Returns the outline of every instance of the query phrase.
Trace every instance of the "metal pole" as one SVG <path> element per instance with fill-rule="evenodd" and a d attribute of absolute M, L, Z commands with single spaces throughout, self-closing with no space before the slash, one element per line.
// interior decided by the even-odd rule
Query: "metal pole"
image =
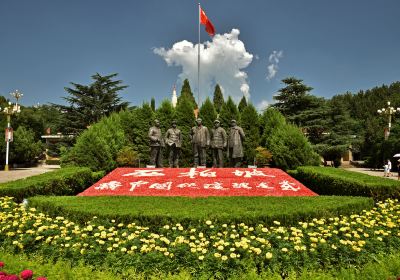
<path fill-rule="evenodd" d="M 198 3 L 198 8 L 199 6 L 198 12 L 199 16 L 198 27 L 198 107 L 200 107 L 200 85 L 199 81 L 200 77 L 200 30 L 201 14 L 200 15 L 201 11 L 200 3 Z"/>
<path fill-rule="evenodd" d="M 7 135 L 5 136 L 6 140 L 6 163 L 4 171 L 5 169 L 5 171 L 9 171 L 9 141 L 10 143 L 9 139 L 10 123 L 10 116 L 11 115 L 7 114 Z"/>

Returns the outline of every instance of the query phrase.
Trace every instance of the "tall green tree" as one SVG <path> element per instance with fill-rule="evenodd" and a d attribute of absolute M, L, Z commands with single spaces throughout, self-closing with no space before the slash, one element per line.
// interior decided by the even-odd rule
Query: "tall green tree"
<path fill-rule="evenodd" d="M 238 108 L 239 112 L 242 113 L 244 109 L 248 104 L 247 103 L 246 97 L 244 96 L 243 96 L 239 103 Z"/>
<path fill-rule="evenodd" d="M 273 97 L 277 102 L 271 106 L 276 108 L 286 117 L 297 115 L 304 110 L 310 107 L 311 98 L 309 93 L 313 88 L 308 86 L 303 83 L 303 80 L 294 77 L 290 77 L 282 80 L 285 86 L 279 90 L 278 89 L 278 94 Z M 295 123 L 298 125 L 300 123 Z"/>
<path fill-rule="evenodd" d="M 217 84 L 215 87 L 213 98 L 213 100 L 214 106 L 218 114 L 219 113 L 220 113 L 222 107 L 224 103 L 224 99 L 220 86 Z"/>
<path fill-rule="evenodd" d="M 202 119 L 203 125 L 209 128 L 209 129 L 213 127 L 213 124 L 216 118 L 217 118 L 217 114 L 213 104 L 209 98 L 207 97 L 205 101 L 202 105 L 200 109 L 199 117 Z"/>
<path fill-rule="evenodd" d="M 223 104 L 220 114 L 219 118 L 221 122 L 221 126 L 225 128 L 226 129 L 230 127 L 231 120 L 236 120 L 239 124 L 240 120 L 240 117 L 238 109 L 232 98 L 229 95 L 227 102 Z"/>
<path fill-rule="evenodd" d="M 181 131 L 183 137 L 183 141 L 182 145 L 181 152 L 180 166 L 187 167 L 191 166 L 193 162 L 193 158 L 192 145 L 190 141 L 190 136 L 189 138 L 191 128 L 195 125 L 194 107 L 193 103 L 190 98 L 182 97 L 176 108 L 176 114 L 177 124 Z"/>
<path fill-rule="evenodd" d="M 69 96 L 64 98 L 70 106 L 57 105 L 66 115 L 66 121 L 65 126 L 69 132 L 78 133 L 85 129 L 89 126 L 99 121 L 102 117 L 110 115 L 111 113 L 120 111 L 128 106 L 128 102 L 123 102 L 118 93 L 128 87 L 122 84 L 122 80 L 115 80 L 117 74 L 116 73 L 104 76 L 103 76 L 98 73 L 92 76 L 93 82 L 88 85 L 83 85 L 71 82 L 72 87 L 70 88 L 66 87 L 65 89 Z"/>
<path fill-rule="evenodd" d="M 195 100 L 193 93 L 191 89 L 190 84 L 188 79 L 185 79 L 183 83 L 180 96 L 178 98 L 178 104 L 181 100 L 181 99 L 185 98 L 190 101 L 195 109 L 199 107 L 198 106 Z"/>
<path fill-rule="evenodd" d="M 260 141 L 260 129 L 259 116 L 256 109 L 252 104 L 248 104 L 243 110 L 241 114 L 241 125 L 246 135 L 244 143 L 244 159 L 248 164 L 252 165 L 254 162 L 256 154 L 256 149 L 259 145 Z"/>
<path fill-rule="evenodd" d="M 164 99 L 161 104 L 157 109 L 155 113 L 155 118 L 159 120 L 160 122 L 160 126 L 161 130 L 165 133 L 171 126 L 172 122 L 176 116 L 175 115 L 175 110 L 172 105 L 171 101 L 167 99 Z"/>

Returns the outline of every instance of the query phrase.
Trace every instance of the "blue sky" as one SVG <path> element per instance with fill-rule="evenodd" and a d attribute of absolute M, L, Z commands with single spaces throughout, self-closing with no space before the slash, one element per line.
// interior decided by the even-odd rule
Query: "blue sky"
<path fill-rule="evenodd" d="M 135 106 L 155 96 L 158 104 L 163 98 L 170 98 L 171 90 L 175 82 L 179 92 L 182 78 L 193 74 L 185 61 L 198 59 L 189 52 L 174 56 L 173 44 L 185 41 L 197 44 L 198 12 L 197 2 L 186 0 L 157 1 L 103 0 L 14 0 L 0 2 L 0 94 L 8 96 L 9 91 L 18 89 L 24 93 L 22 103 L 26 105 L 52 103 L 63 103 L 64 89 L 71 82 L 87 84 L 94 73 L 107 74 L 118 72 L 119 76 L 129 87 L 121 96 Z M 223 83 L 224 93 L 240 98 L 240 84 L 247 84 L 252 104 L 271 103 L 277 90 L 282 87 L 281 79 L 290 76 L 295 76 L 314 88 L 313 95 L 328 97 L 348 91 L 354 92 L 400 80 L 400 0 L 372 1 L 353 0 L 349 1 L 299 0 L 211 1 L 201 1 L 203 8 L 215 27 L 220 44 L 209 37 L 202 26 L 201 33 L 202 44 L 208 41 L 212 48 L 218 45 L 204 67 L 205 86 L 201 85 L 201 98 L 212 95 L 212 88 L 216 82 Z M 227 65 L 231 71 L 223 71 L 222 57 L 228 57 L 231 50 L 224 48 L 231 43 L 232 34 L 236 34 L 236 46 L 241 46 Z M 268 68 L 272 63 L 277 72 L 267 80 Z M 197 79 L 189 77 L 193 91 L 197 93 Z M 278 60 L 268 59 L 274 51 L 282 54 Z M 248 59 L 240 66 L 234 63 L 240 64 L 241 50 Z M 167 66 L 166 59 L 172 59 L 171 63 L 178 66 Z"/>

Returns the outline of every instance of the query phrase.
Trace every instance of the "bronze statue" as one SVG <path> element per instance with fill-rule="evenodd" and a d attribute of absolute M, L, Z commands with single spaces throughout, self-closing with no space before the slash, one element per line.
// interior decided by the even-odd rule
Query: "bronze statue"
<path fill-rule="evenodd" d="M 165 142 L 169 148 L 169 167 L 172 168 L 174 167 L 179 168 L 179 158 L 180 150 L 182 143 L 182 135 L 180 129 L 177 128 L 176 122 L 175 119 L 172 123 L 172 127 L 168 129 L 165 135 Z"/>
<path fill-rule="evenodd" d="M 236 120 L 232 120 L 231 123 L 231 127 L 229 132 L 228 143 L 228 155 L 231 167 L 240 167 L 243 156 L 243 142 L 245 138 L 245 135 L 243 129 L 237 125 Z"/>
<path fill-rule="evenodd" d="M 210 145 L 210 140 L 208 128 L 202 125 L 202 121 L 199 117 L 196 121 L 197 122 L 197 126 L 193 127 L 191 131 L 191 138 L 193 147 L 194 159 L 194 166 L 196 167 L 200 165 L 201 166 L 206 166 L 206 148 Z"/>
<path fill-rule="evenodd" d="M 227 134 L 225 130 L 221 127 L 220 126 L 220 121 L 215 119 L 214 123 L 214 127 L 211 131 L 211 146 L 213 154 L 213 167 L 217 167 L 222 168 L 224 163 L 223 151 L 227 146 Z"/>
<path fill-rule="evenodd" d="M 149 129 L 149 133 L 148 134 L 150 141 L 150 165 L 154 165 L 158 168 L 159 167 L 163 167 L 162 158 L 162 147 L 164 146 L 164 142 L 162 137 L 159 120 L 156 119 L 154 122 L 154 126 Z"/>

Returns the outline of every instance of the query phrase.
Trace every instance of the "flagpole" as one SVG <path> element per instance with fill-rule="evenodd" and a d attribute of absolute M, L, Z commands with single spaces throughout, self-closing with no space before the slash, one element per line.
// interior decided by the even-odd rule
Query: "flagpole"
<path fill-rule="evenodd" d="M 198 3 L 198 13 L 199 17 L 198 24 L 198 82 L 197 80 L 198 84 L 198 107 L 200 107 L 200 85 L 199 81 L 200 77 L 200 24 L 201 20 L 200 9 L 201 11 L 200 3 Z"/>

